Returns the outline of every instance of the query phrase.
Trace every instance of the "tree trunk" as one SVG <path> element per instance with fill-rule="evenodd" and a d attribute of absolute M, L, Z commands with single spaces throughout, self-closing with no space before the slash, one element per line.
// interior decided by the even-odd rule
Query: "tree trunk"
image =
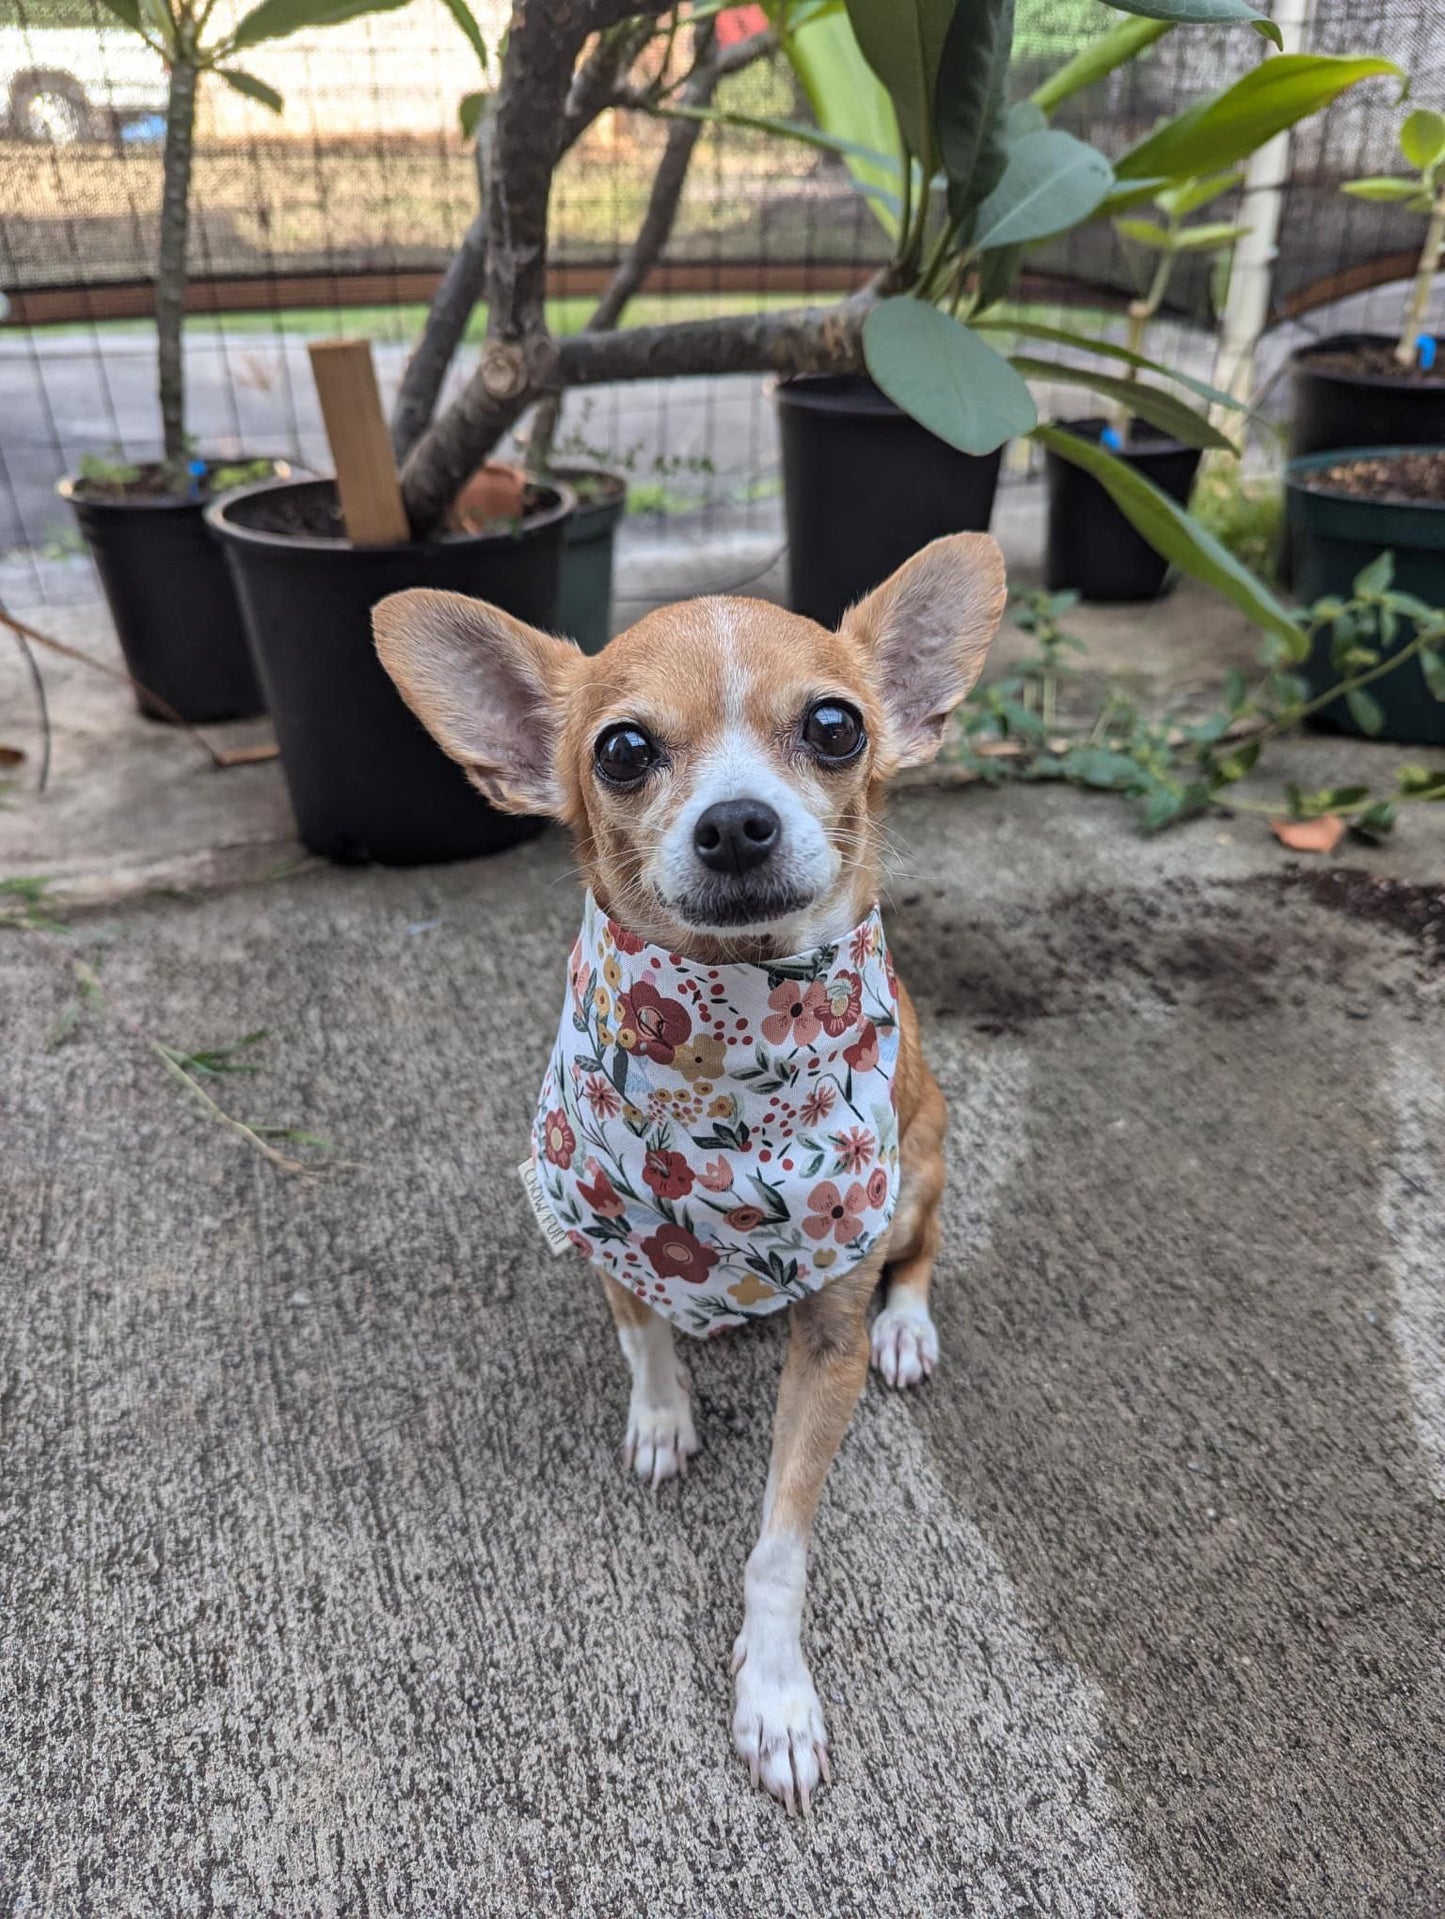
<path fill-rule="evenodd" d="M 583 332 L 557 343 L 546 366 L 521 375 L 520 384 L 503 389 L 488 387 L 485 359 L 456 401 L 412 450 L 402 474 L 403 494 L 414 531 L 422 536 L 440 520 L 459 489 L 529 404 L 558 382 L 564 388 L 648 379 L 749 372 L 852 372 L 862 368 L 862 324 L 881 289 L 872 286 L 831 307 L 791 309 L 602 333 Z"/>
<path fill-rule="evenodd" d="M 193 59 L 179 53 L 170 74 L 163 162 L 163 197 L 161 210 L 155 303 L 158 350 L 158 387 L 164 439 L 164 458 L 169 467 L 183 467 L 188 456 L 185 420 L 182 332 L 187 272 L 189 201 L 198 70 Z"/>

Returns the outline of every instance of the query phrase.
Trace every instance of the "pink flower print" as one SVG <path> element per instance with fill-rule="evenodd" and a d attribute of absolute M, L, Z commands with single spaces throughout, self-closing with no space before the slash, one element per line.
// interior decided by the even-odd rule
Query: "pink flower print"
<path fill-rule="evenodd" d="M 728 1225 L 740 1233 L 750 1233 L 763 1223 L 765 1216 L 762 1210 L 754 1206 L 744 1204 L 733 1208 L 726 1216 Z"/>
<path fill-rule="evenodd" d="M 686 1197 L 692 1190 L 694 1182 L 693 1171 L 682 1154 L 662 1148 L 652 1148 L 646 1153 L 642 1174 L 643 1181 L 660 1197 L 671 1200 Z"/>
<path fill-rule="evenodd" d="M 828 982 L 824 989 L 824 1005 L 820 1012 L 821 1023 L 824 1031 L 831 1037 L 836 1038 L 857 1024 L 861 1011 L 862 987 L 860 977 L 855 973 L 844 971 Z"/>
<path fill-rule="evenodd" d="M 866 1192 L 869 1207 L 874 1210 L 879 1210 L 887 1203 L 889 1184 L 886 1170 L 881 1164 L 874 1168 L 867 1181 Z"/>
<path fill-rule="evenodd" d="M 577 1192 L 587 1206 L 595 1213 L 604 1218 L 617 1218 L 623 1215 L 625 1208 L 608 1175 L 595 1158 L 590 1158 L 586 1169 L 592 1184 L 579 1179 L 577 1183 Z"/>
<path fill-rule="evenodd" d="M 814 981 L 805 987 L 796 982 L 784 981 L 769 994 L 769 1006 L 774 1010 L 760 1022 L 763 1035 L 774 1045 L 784 1044 L 790 1039 L 797 1045 L 810 1045 L 822 1029 L 822 1013 L 827 1003 L 825 990 L 821 982 Z"/>
<path fill-rule="evenodd" d="M 728 1163 L 720 1157 L 704 1164 L 698 1176 L 699 1181 L 706 1190 L 713 1192 L 726 1191 L 733 1183 L 733 1175 Z"/>
<path fill-rule="evenodd" d="M 564 1112 L 559 1108 L 549 1112 L 546 1116 L 543 1132 L 545 1156 L 549 1161 L 563 1170 L 570 1168 L 576 1145 L 576 1136 Z"/>
<path fill-rule="evenodd" d="M 850 1067 L 859 1072 L 870 1072 L 877 1066 L 879 1057 L 878 1036 L 872 1020 L 866 1020 L 855 1042 L 844 1049 L 844 1058 Z"/>
<path fill-rule="evenodd" d="M 861 968 L 875 948 L 875 923 L 870 919 L 855 930 L 850 941 L 850 956 L 855 966 Z"/>
<path fill-rule="evenodd" d="M 823 1181 L 812 1190 L 807 1201 L 809 1211 L 800 1223 L 804 1232 L 814 1240 L 822 1241 L 832 1234 L 839 1244 L 844 1244 L 856 1237 L 862 1229 L 862 1215 L 867 1206 L 867 1193 L 863 1185 L 854 1181 L 844 1195 L 833 1181 Z"/>
<path fill-rule="evenodd" d="M 863 1128 L 855 1126 L 846 1133 L 836 1135 L 833 1142 L 837 1148 L 840 1172 L 854 1174 L 861 1173 L 874 1159 L 876 1143 L 872 1134 Z"/>
<path fill-rule="evenodd" d="M 642 950 L 644 943 L 641 937 L 624 928 L 616 922 L 609 919 L 606 924 L 613 943 L 619 951 L 633 956 Z"/>
<path fill-rule="evenodd" d="M 799 1116 L 804 1126 L 813 1127 L 820 1125 L 830 1114 L 836 1102 L 836 1091 L 830 1083 L 824 1082 L 819 1084 L 806 1096 L 799 1110 Z"/>
<path fill-rule="evenodd" d="M 611 1081 L 595 1072 L 587 1078 L 583 1087 L 583 1094 L 594 1113 L 602 1118 L 611 1119 L 621 1111 L 621 1098 Z"/>

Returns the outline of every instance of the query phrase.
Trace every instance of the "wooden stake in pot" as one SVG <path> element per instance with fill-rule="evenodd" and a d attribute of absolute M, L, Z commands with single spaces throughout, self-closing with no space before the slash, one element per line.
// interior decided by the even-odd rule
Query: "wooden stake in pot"
<path fill-rule="evenodd" d="M 382 409 L 369 341 L 337 341 L 311 343 L 309 353 L 336 476 L 342 513 L 348 539 L 360 547 L 408 542 L 410 530 L 399 483 L 391 440 Z"/>

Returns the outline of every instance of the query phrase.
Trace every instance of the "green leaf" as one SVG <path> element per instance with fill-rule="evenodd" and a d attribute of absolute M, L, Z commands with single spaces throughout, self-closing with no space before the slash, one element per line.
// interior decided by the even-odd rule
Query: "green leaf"
<path fill-rule="evenodd" d="M 888 93 L 907 149 L 921 164 L 926 179 L 931 177 L 935 166 L 934 104 L 942 52 L 954 18 L 955 0 L 844 0 L 860 52 Z M 999 0 L 971 0 L 971 4 L 996 6 Z"/>
<path fill-rule="evenodd" d="M 1026 338 L 1051 342 L 1114 359 L 1175 382 L 1210 402 L 1237 411 L 1250 411 L 1245 403 L 1206 382 L 1155 361 L 1120 344 L 1082 334 L 1046 323 L 1033 321 L 1026 316 L 1001 315 L 996 318 L 972 322 L 982 330 L 1007 331 Z"/>
<path fill-rule="evenodd" d="M 1086 745 L 1070 748 L 1063 758 L 1064 777 L 1084 785 L 1103 790 L 1139 790 L 1149 785 L 1149 776 L 1137 762 L 1127 755 L 1102 747 Z"/>
<path fill-rule="evenodd" d="M 713 107 L 680 106 L 656 106 L 651 111 L 657 117 L 670 120 L 687 120 L 732 126 L 794 140 L 841 157 L 860 160 L 887 175 L 896 186 L 901 176 L 900 160 L 885 152 L 868 147 L 805 122 Z"/>
<path fill-rule="evenodd" d="M 1398 768 L 1396 776 L 1398 788 L 1402 795 L 1415 800 L 1445 801 L 1445 768 L 1431 769 L 1416 765 L 1408 765 Z"/>
<path fill-rule="evenodd" d="M 1345 193 L 1366 201 L 1382 203 L 1395 203 L 1413 200 L 1420 195 L 1421 190 L 1419 180 L 1397 176 L 1370 176 L 1343 183 L 1341 189 Z"/>
<path fill-rule="evenodd" d="M 469 139 L 474 135 L 492 97 L 487 90 L 468 92 L 462 96 L 458 108 L 459 125 L 464 138 Z"/>
<path fill-rule="evenodd" d="M 1362 599 L 1386 593 L 1392 585 L 1394 574 L 1394 553 L 1388 550 L 1381 553 L 1358 573 L 1353 582 L 1353 592 L 1356 598 Z"/>
<path fill-rule="evenodd" d="M 1169 229 L 1156 221 L 1140 219 L 1118 218 L 1113 221 L 1114 228 L 1121 236 L 1138 245 L 1160 251 L 1172 250 L 1173 237 Z"/>
<path fill-rule="evenodd" d="M 1246 704 L 1248 697 L 1248 686 L 1243 674 L 1238 667 L 1231 667 L 1226 675 L 1225 692 L 1226 705 L 1231 715 L 1238 714 Z"/>
<path fill-rule="evenodd" d="M 1434 168 L 1445 155 L 1445 115 L 1427 108 L 1419 108 L 1409 114 L 1402 125 L 1399 138 L 1401 149 L 1407 160 L 1423 174 Z"/>
<path fill-rule="evenodd" d="M 224 50 L 226 55 L 260 43 L 335 24 L 372 13 L 393 10 L 408 4 L 408 0 L 261 0 L 259 4 L 243 17 Z"/>
<path fill-rule="evenodd" d="M 246 97 L 263 104 L 276 114 L 284 111 L 284 100 L 280 94 L 266 83 L 249 74 L 234 68 L 219 68 L 217 73 L 234 90 Z"/>
<path fill-rule="evenodd" d="M 1230 169 L 1186 182 L 1158 193 L 1156 199 L 1160 209 L 1177 220 L 1184 220 L 1241 182 L 1243 178 L 1242 169 Z"/>
<path fill-rule="evenodd" d="M 1171 28 L 1171 21 L 1139 18 L 1121 21 L 1085 45 L 1030 95 L 1033 103 L 1047 113 L 1075 94 L 1091 86 L 1134 59 Z"/>
<path fill-rule="evenodd" d="M 174 50 L 176 29 L 174 16 L 166 0 L 137 0 L 140 25 L 167 50 Z"/>
<path fill-rule="evenodd" d="M 1062 130 L 1050 129 L 1024 136 L 1010 151 L 1004 175 L 978 211 L 973 244 L 980 251 L 1037 240 L 1077 225 L 1096 209 L 1111 187 L 1113 175 L 1106 157 Z"/>
<path fill-rule="evenodd" d="M 1445 702 L 1445 658 L 1439 653 L 1429 648 L 1422 648 L 1418 656 L 1420 667 L 1429 692 L 1436 701 Z"/>
<path fill-rule="evenodd" d="M 1357 814 L 1348 824 L 1351 833 L 1371 843 L 1376 843 L 1388 837 L 1396 824 L 1397 808 L 1387 801 L 1377 801 Z"/>
<path fill-rule="evenodd" d="M 1224 25 L 1247 22 L 1279 48 L 1283 45 L 1281 31 L 1272 21 L 1241 0 L 1106 0 L 1116 10 L 1171 24 L 1195 23 Z"/>
<path fill-rule="evenodd" d="M 1177 821 L 1185 810 L 1186 798 L 1184 792 L 1168 786 L 1161 786 L 1149 795 L 1144 810 L 1143 822 L 1146 832 L 1154 833 Z"/>
<path fill-rule="evenodd" d="M 1008 107 L 1005 116 L 1005 130 L 1007 138 L 1011 143 L 1031 133 L 1047 129 L 1049 116 L 1031 99 L 1025 99 L 1014 103 Z"/>
<path fill-rule="evenodd" d="M 1373 695 L 1363 688 L 1352 688 L 1345 695 L 1347 707 L 1356 725 L 1366 734 L 1373 737 L 1383 729 L 1385 718 L 1383 710 Z"/>
<path fill-rule="evenodd" d="M 1383 57 L 1341 57 L 1305 54 L 1281 54 L 1266 60 L 1231 86 L 1166 121 L 1115 163 L 1115 174 L 1122 182 L 1149 177 L 1178 180 L 1221 170 L 1244 160 L 1268 139 L 1328 105 L 1344 91 L 1366 79 L 1383 75 L 1403 78 L 1402 69 Z"/>
<path fill-rule="evenodd" d="M 900 231 L 895 192 L 900 182 L 898 123 L 887 92 L 863 58 L 848 17 L 840 3 L 832 12 L 811 14 L 805 23 L 791 25 L 781 36 L 783 48 L 819 127 L 857 150 L 844 156 L 855 185 L 866 194 L 871 187 L 881 192 L 868 194 L 873 210 L 890 239 Z M 856 155 L 869 152 L 888 156 L 885 164 L 863 160 Z M 881 194 L 895 195 L 895 209 L 890 211 Z"/>
<path fill-rule="evenodd" d="M 1181 229 L 1173 238 L 1171 250 L 1177 252 L 1192 252 L 1222 250 L 1230 248 L 1250 231 L 1250 227 L 1224 222 L 1202 224 Z"/>
<path fill-rule="evenodd" d="M 1026 252 L 1025 245 L 991 249 L 979 256 L 973 320 L 986 310 L 1010 295 Z"/>
<path fill-rule="evenodd" d="M 1148 385 L 1085 367 L 1077 367 L 1023 355 L 1009 356 L 1014 367 L 1027 377 L 1083 387 L 1100 395 L 1187 445 L 1238 453 L 1237 447 L 1201 414 L 1174 395 Z"/>
<path fill-rule="evenodd" d="M 970 328 L 934 307 L 907 296 L 895 296 L 874 307 L 864 324 L 863 347 L 868 371 L 880 388 L 903 410 L 949 444 L 974 455 L 990 452 L 1012 437 L 1028 433 L 1037 423 L 1036 409 L 1023 378 Z"/>
<path fill-rule="evenodd" d="M 475 17 L 465 0 L 444 0 L 445 5 L 471 46 L 484 72 L 488 65 L 488 50 Z"/>
<path fill-rule="evenodd" d="M 1246 742 L 1235 750 L 1221 757 L 1217 763 L 1218 770 L 1226 783 L 1233 783 L 1245 777 L 1257 762 L 1261 751 L 1261 744 L 1258 740 Z"/>
<path fill-rule="evenodd" d="M 1098 444 L 1052 426 L 1039 426 L 1033 436 L 1063 458 L 1082 467 L 1100 481 L 1127 519 L 1162 556 L 1222 595 L 1259 626 L 1286 643 L 1292 658 L 1300 657 L 1307 644 L 1299 627 L 1265 584 L 1252 574 L 1207 530 L 1145 478 Z"/>
<path fill-rule="evenodd" d="M 938 150 L 947 176 L 949 210 L 954 223 L 966 237 L 973 215 L 1003 179 L 1009 156 L 1009 141 L 1017 137 L 1006 126 L 1006 88 L 1013 36 L 1014 0 L 972 0 L 957 6 L 943 45 L 937 73 L 933 113 Z"/>
<path fill-rule="evenodd" d="M 141 26 L 139 0 L 103 0 L 103 3 L 112 14 L 133 31 L 140 32 Z"/>

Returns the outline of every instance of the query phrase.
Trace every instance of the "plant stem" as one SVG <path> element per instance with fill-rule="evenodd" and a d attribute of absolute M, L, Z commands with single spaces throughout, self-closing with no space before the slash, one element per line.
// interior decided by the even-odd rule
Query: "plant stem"
<path fill-rule="evenodd" d="M 1128 309 L 1128 326 L 1126 344 L 1131 353 L 1142 356 L 1149 326 L 1161 308 L 1173 269 L 1175 254 L 1167 249 L 1162 249 L 1147 291 L 1142 298 L 1131 302 Z M 1122 439 L 1127 436 L 1131 416 L 1127 407 L 1121 404 L 1113 409 L 1110 421 Z M 1137 381 L 1139 368 L 1131 362 L 1127 365 L 1124 377 L 1129 384 Z"/>
<path fill-rule="evenodd" d="M 163 163 L 163 196 L 161 209 L 155 303 L 157 334 L 159 400 L 162 420 L 165 462 L 173 468 L 183 467 L 187 457 L 182 336 L 187 267 L 190 186 L 198 70 L 193 52 L 178 48 L 170 72 Z"/>
<path fill-rule="evenodd" d="M 1441 184 L 1436 194 L 1424 243 L 1417 268 L 1412 296 L 1408 305 L 1402 332 L 1395 350 L 1395 359 L 1401 367 L 1414 369 L 1418 358 L 1418 337 L 1427 317 L 1435 277 L 1445 242 L 1445 183 Z"/>

